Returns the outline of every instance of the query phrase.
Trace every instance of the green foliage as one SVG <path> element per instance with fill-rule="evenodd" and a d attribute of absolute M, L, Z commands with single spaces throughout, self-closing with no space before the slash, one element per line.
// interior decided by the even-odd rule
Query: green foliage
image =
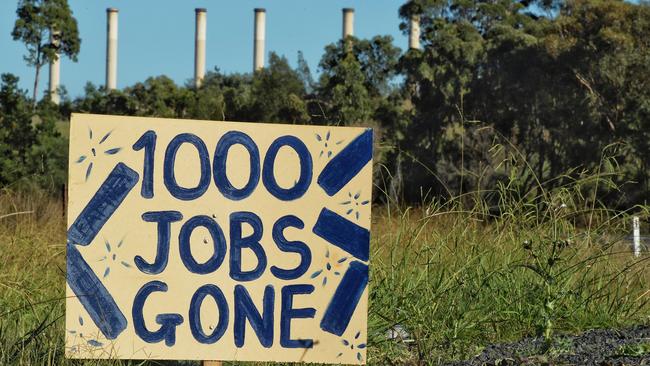
<path fill-rule="evenodd" d="M 270 122 L 308 123 L 309 118 L 304 97 L 306 93 L 305 84 L 299 73 L 289 66 L 287 59 L 271 52 L 269 56 L 269 65 L 254 74 L 252 82 L 252 93 L 254 97 L 250 110 L 249 117 L 251 121 Z"/>
<path fill-rule="evenodd" d="M 189 91 L 181 89 L 167 76 L 149 77 L 145 82 L 136 84 L 124 90 L 133 102 L 133 106 L 136 116 L 151 116 L 171 118 L 183 115 L 188 103 Z"/>
<path fill-rule="evenodd" d="M 403 30 L 412 15 L 421 16 L 423 50 L 410 50 L 401 57 L 399 67 L 405 78 L 404 89 L 413 107 L 404 111 L 409 121 L 395 144 L 410 160 L 404 165 L 405 179 L 427 191 L 447 195 L 488 187 L 510 175 L 506 165 L 497 167 L 491 164 L 494 139 L 507 139 L 509 144 L 499 147 L 499 153 L 518 151 L 533 169 L 520 178 L 527 189 L 533 187 L 535 179 L 542 181 L 553 179 L 569 168 L 576 168 L 572 178 L 581 172 L 599 165 L 601 152 L 608 146 L 616 144 L 617 163 L 624 167 L 616 180 L 621 189 L 611 202 L 623 206 L 635 202 L 644 202 L 649 198 L 648 165 L 648 104 L 650 52 L 647 39 L 650 28 L 650 6 L 619 1 L 602 2 L 598 0 L 521 2 L 506 0 L 488 3 L 451 0 L 445 1 L 413 0 L 400 9 Z M 560 178 L 552 182 L 558 186 L 567 180 Z M 411 167 L 427 166 L 427 172 Z"/>
<path fill-rule="evenodd" d="M 347 123 L 354 124 L 364 123 L 369 121 L 371 114 L 371 101 L 367 90 L 364 85 L 365 81 L 365 77 L 361 71 L 361 66 L 352 53 L 348 53 L 335 65 L 330 70 L 331 76 L 324 72 L 321 78 L 322 92 L 323 97 L 327 102 L 329 120 L 336 124 L 343 124 Z"/>
<path fill-rule="evenodd" d="M 77 98 L 74 102 L 73 111 L 80 113 L 112 114 L 117 115 L 135 115 L 135 101 L 123 91 L 117 90 L 113 90 L 106 94 L 104 90 L 99 89 L 89 81 L 84 88 L 85 94 L 83 98 Z"/>
<path fill-rule="evenodd" d="M 10 74 L 2 74 L 2 82 L 0 86 L 0 186 L 12 184 L 24 185 L 33 182 L 45 188 L 58 190 L 66 180 L 67 150 L 67 142 L 56 129 L 55 122 L 61 119 L 61 116 L 51 103 L 47 101 L 40 103 L 35 113 L 32 110 L 31 104 L 24 91 L 18 88 L 18 78 Z"/>
<path fill-rule="evenodd" d="M 321 74 L 318 91 L 318 99 L 325 107 L 322 117 L 326 123 L 350 125 L 368 123 L 376 119 L 375 113 L 383 98 L 391 92 L 390 82 L 395 75 L 397 62 L 400 50 L 392 44 L 392 36 L 376 36 L 369 40 L 363 40 L 351 37 L 325 47 L 325 53 L 320 62 Z"/>
<path fill-rule="evenodd" d="M 23 42 L 27 49 L 27 54 L 24 58 L 28 65 L 35 67 L 35 78 L 33 94 L 33 99 L 36 103 L 36 95 L 38 88 L 39 73 L 42 66 L 54 60 L 58 59 L 59 55 L 64 55 L 75 61 L 80 50 L 80 40 L 76 21 L 66 0 L 19 0 L 17 11 L 17 19 L 11 34 L 14 40 Z"/>
<path fill-rule="evenodd" d="M 73 108 L 79 112 L 163 117 L 172 118 L 189 118 L 211 120 L 249 121 L 309 123 L 305 99 L 305 84 L 300 74 L 290 67 L 286 59 L 271 53 L 268 67 L 254 74 L 237 74 L 225 75 L 217 70 L 207 73 L 200 88 L 192 86 L 179 86 L 166 76 L 150 77 L 144 82 L 108 93 L 89 83 L 86 87 L 84 96 L 76 99 Z"/>

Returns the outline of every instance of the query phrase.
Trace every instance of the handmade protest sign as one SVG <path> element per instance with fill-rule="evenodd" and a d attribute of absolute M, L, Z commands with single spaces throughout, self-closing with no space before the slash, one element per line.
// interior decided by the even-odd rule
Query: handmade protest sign
<path fill-rule="evenodd" d="M 362 128 L 241 123 L 73 114 L 70 129 L 66 327 L 66 356 L 76 358 L 168 359 L 290 361 L 337 363 L 365 363 L 372 170 L 372 130 Z"/>

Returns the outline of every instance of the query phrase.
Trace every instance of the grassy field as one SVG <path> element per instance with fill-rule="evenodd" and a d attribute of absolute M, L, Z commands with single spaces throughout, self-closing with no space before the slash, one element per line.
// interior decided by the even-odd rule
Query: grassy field
<path fill-rule="evenodd" d="M 574 333 L 591 328 L 617 327 L 646 323 L 650 314 L 647 255 L 634 258 L 625 239 L 631 230 L 628 212 L 613 211 L 600 206 L 592 196 L 583 193 L 583 182 L 552 191 L 537 190 L 521 193 L 509 186 L 499 186 L 498 191 L 471 194 L 448 201 L 425 200 L 415 209 L 390 203 L 374 208 L 371 267 L 368 362 L 372 364 L 434 364 L 471 357 L 489 344 L 514 340 L 533 335 L 544 335 L 550 341 L 557 333 Z M 0 191 L 0 364 L 36 365 L 77 364 L 105 365 L 129 363 L 114 361 L 69 361 L 64 359 L 65 224 L 60 201 L 40 192 L 21 193 Z M 392 340 L 386 334 L 398 328 L 407 332 L 401 332 Z M 633 209 L 645 219 L 648 213 L 643 206 Z"/>

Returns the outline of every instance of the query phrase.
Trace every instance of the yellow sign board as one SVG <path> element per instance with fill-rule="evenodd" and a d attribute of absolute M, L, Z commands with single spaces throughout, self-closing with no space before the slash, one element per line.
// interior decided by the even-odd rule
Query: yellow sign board
<path fill-rule="evenodd" d="M 70 131 L 66 328 L 66 356 L 76 358 L 165 359 L 273 361 L 293 361 L 360 364 L 366 361 L 368 275 L 372 179 L 372 130 L 363 128 L 244 123 L 72 114 Z"/>

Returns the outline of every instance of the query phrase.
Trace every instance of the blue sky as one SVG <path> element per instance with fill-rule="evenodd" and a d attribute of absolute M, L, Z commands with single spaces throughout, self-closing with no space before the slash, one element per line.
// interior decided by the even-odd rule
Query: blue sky
<path fill-rule="evenodd" d="M 398 8 L 404 1 L 388 0 L 332 0 L 324 1 L 298 0 L 254 1 L 246 0 L 223 2 L 199 0 L 68 0 L 78 23 L 82 42 L 77 64 L 64 58 L 61 65 L 61 82 L 73 98 L 82 94 L 84 85 L 89 81 L 103 86 L 105 77 L 106 7 L 117 7 L 119 12 L 118 89 L 156 75 L 168 75 L 178 84 L 183 84 L 193 76 L 194 39 L 194 8 L 207 7 L 207 71 L 217 67 L 226 72 L 249 72 L 252 68 L 253 36 L 253 9 L 260 6 L 267 9 L 266 52 L 273 51 L 288 58 L 295 67 L 298 51 L 302 51 L 313 73 L 317 74 L 317 65 L 326 44 L 337 41 L 341 34 L 341 8 L 355 7 L 355 36 L 365 39 L 378 34 L 394 36 L 396 46 L 404 50 L 407 46 L 407 39 L 399 29 Z M 23 59 L 26 49 L 22 43 L 13 41 L 10 34 L 14 24 L 17 1 L 1 0 L 0 5 L 0 73 L 13 73 L 20 77 L 20 87 L 31 91 L 34 75 L 33 69 L 27 67 Z M 39 90 L 47 88 L 48 74 L 47 66 L 41 75 Z"/>

